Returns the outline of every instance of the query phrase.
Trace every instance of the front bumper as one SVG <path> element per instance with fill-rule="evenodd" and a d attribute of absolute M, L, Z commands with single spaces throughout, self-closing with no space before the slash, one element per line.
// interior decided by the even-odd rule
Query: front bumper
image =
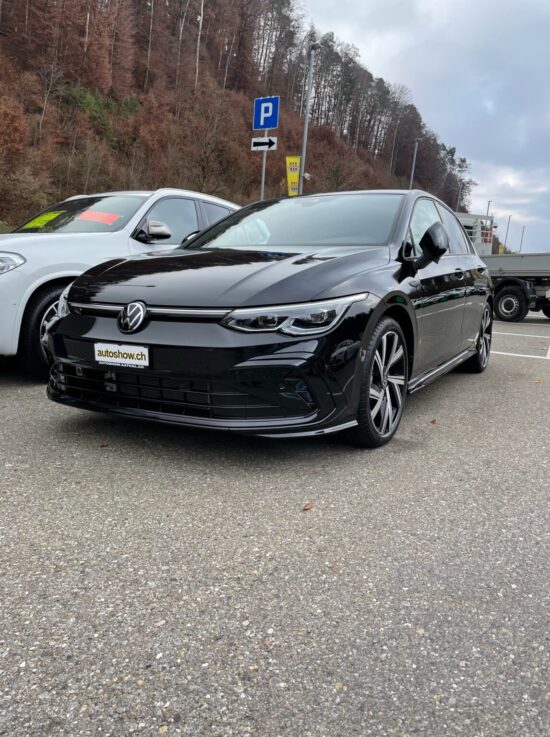
<path fill-rule="evenodd" d="M 48 390 L 49 399 L 71 406 L 180 425 L 274 436 L 314 435 L 337 431 L 355 425 L 356 403 L 354 399 L 354 382 L 367 315 L 356 307 L 330 334 L 304 340 L 272 333 L 256 334 L 239 333 L 214 323 L 153 321 L 140 333 L 131 336 L 131 343 L 149 347 L 150 366 L 146 369 L 103 366 L 96 363 L 94 357 L 94 341 L 122 342 L 114 318 L 71 315 L 54 326 L 49 337 L 49 350 L 54 360 Z"/>

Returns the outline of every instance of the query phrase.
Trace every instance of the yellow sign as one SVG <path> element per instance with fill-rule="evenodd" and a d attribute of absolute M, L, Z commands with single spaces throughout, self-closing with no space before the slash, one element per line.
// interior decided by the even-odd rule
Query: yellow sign
<path fill-rule="evenodd" d="M 38 229 L 44 226 L 52 220 L 56 218 L 64 212 L 62 211 L 51 211 L 39 215 L 34 218 L 22 226 L 21 230 L 30 229 Z"/>
<path fill-rule="evenodd" d="M 288 187 L 288 196 L 290 197 L 298 195 L 299 191 L 299 180 L 300 176 L 299 172 L 300 168 L 300 156 L 286 156 L 287 177 Z"/>

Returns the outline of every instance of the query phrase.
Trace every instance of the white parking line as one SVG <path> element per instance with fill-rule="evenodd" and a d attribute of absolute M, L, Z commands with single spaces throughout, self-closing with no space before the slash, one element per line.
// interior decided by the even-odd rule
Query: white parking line
<path fill-rule="evenodd" d="M 511 356 L 516 357 L 529 358 L 546 360 L 550 360 L 550 347 L 546 356 L 537 355 L 521 354 L 512 353 L 508 352 L 504 352 L 496 351 L 492 350 L 491 353 L 495 355 Z"/>
<path fill-rule="evenodd" d="M 533 338 L 550 339 L 550 334 L 542 335 L 538 335 L 518 333 L 507 332 L 495 331 L 493 329 L 493 334 L 500 335 L 506 335 L 518 337 Z"/>

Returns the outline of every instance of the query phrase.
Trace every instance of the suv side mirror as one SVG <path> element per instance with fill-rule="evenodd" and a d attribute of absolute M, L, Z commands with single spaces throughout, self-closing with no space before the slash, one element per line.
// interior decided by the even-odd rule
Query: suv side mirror
<path fill-rule="evenodd" d="M 161 240 L 170 238 L 172 235 L 170 228 L 164 223 L 159 221 L 149 220 L 146 227 L 148 237 L 155 240 Z"/>
<path fill-rule="evenodd" d="M 430 262 L 438 263 L 441 258 L 449 249 L 449 239 L 446 231 L 440 222 L 436 222 L 425 232 L 419 244 L 423 254 L 423 258 Z"/>

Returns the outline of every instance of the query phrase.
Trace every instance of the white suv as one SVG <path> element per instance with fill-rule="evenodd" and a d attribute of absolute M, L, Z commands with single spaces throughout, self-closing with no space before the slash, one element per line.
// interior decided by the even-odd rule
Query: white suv
<path fill-rule="evenodd" d="M 135 191 L 104 193 L 72 197 L 42 212 L 9 234 L 0 235 L 0 356 L 19 355 L 26 370 L 37 376 L 44 375 L 46 360 L 41 341 L 46 325 L 55 314 L 58 299 L 65 286 L 86 270 L 102 262 L 177 246 L 190 234 L 203 229 L 238 209 L 236 204 L 214 197 L 180 189 L 161 189 L 153 192 Z"/>

